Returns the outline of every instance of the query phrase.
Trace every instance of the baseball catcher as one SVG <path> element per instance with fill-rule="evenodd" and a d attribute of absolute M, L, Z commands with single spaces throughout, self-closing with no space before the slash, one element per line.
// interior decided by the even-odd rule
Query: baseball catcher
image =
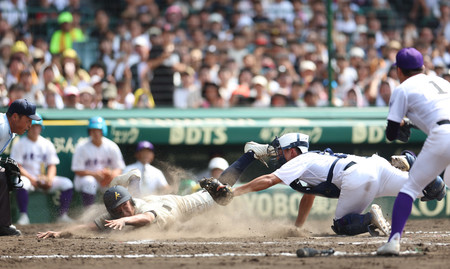
<path fill-rule="evenodd" d="M 277 184 L 283 183 L 304 194 L 301 200 L 295 225 L 300 227 L 304 224 L 317 195 L 329 198 L 337 198 L 338 202 L 332 227 L 334 233 L 346 235 L 355 235 L 367 232 L 376 235 L 378 229 L 387 236 L 390 231 L 390 225 L 384 217 L 380 207 L 372 202 L 375 198 L 385 196 L 395 196 L 399 190 L 408 179 L 408 172 L 400 170 L 394 167 L 386 160 L 375 154 L 369 157 L 363 157 L 346 154 L 336 154 L 328 149 L 324 151 L 309 151 L 309 137 L 301 133 L 289 133 L 277 138 L 269 145 L 252 142 L 245 147 L 245 153 L 226 170 L 222 174 L 218 180 L 212 179 L 203 179 L 200 183 L 211 195 L 218 204 L 225 205 L 235 196 L 239 196 L 249 192 L 261 191 Z M 249 164 L 256 158 L 260 158 L 269 157 L 278 164 L 279 168 L 272 173 L 258 177 L 247 183 L 234 189 L 230 188 Z M 441 199 L 441 192 L 437 191 L 430 196 L 431 199 Z M 235 181 L 231 183 L 229 173 L 235 176 Z M 227 185 L 222 184 L 222 176 L 227 180 Z M 369 207 L 369 212 L 363 214 L 364 210 Z M 433 190 L 439 190 L 439 186 L 434 186 Z"/>

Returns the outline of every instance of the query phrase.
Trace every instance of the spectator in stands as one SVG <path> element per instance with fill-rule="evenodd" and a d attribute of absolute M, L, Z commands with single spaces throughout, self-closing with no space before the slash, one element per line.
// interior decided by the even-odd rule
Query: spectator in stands
<path fill-rule="evenodd" d="M 174 94 L 174 107 L 179 108 L 199 108 L 202 103 L 202 98 L 200 88 L 199 86 L 195 84 L 195 73 L 194 68 L 188 67 L 183 71 L 181 73 L 181 85 L 175 89 Z"/>
<path fill-rule="evenodd" d="M 153 76 L 150 82 L 150 87 L 154 100 L 156 106 L 173 106 L 173 93 L 175 88 L 174 79 L 174 74 L 183 70 L 184 66 L 180 62 L 179 54 L 175 50 L 175 42 L 174 44 L 175 34 L 174 29 L 172 29 L 170 25 L 165 25 L 162 30 L 162 44 L 155 44 L 150 52 L 148 63 L 148 68 L 153 72 Z"/>
<path fill-rule="evenodd" d="M 61 64 L 62 68 L 61 77 L 58 79 L 63 87 L 70 85 L 77 86 L 79 83 L 84 82 L 86 83 L 90 81 L 90 77 L 87 71 L 82 68 L 77 52 L 73 49 L 66 49 L 62 54 L 61 60 Z"/>
<path fill-rule="evenodd" d="M 202 91 L 203 102 L 201 107 L 204 108 L 211 108 L 215 107 L 216 108 L 225 107 L 225 101 L 221 96 L 220 94 L 218 85 L 214 83 L 210 82 L 206 82 L 203 86 Z"/>
<path fill-rule="evenodd" d="M 271 101 L 270 106 L 273 107 L 285 107 L 289 105 L 289 101 L 288 97 L 280 92 L 277 92 L 271 96 Z M 306 93 L 305 94 L 306 96 Z"/>
<path fill-rule="evenodd" d="M 24 88 L 25 93 L 23 97 L 25 99 L 37 105 L 38 106 L 42 106 L 43 102 L 44 104 L 44 99 L 43 95 L 41 91 L 37 89 L 37 86 L 33 85 L 32 76 L 31 71 L 28 69 L 24 69 L 20 74 L 18 83 L 22 85 Z"/>
<path fill-rule="evenodd" d="M 259 76 L 255 76 L 252 80 L 252 85 L 251 94 L 254 98 L 254 100 L 251 106 L 254 107 L 268 107 L 270 106 L 271 98 L 270 94 L 268 93 L 267 84 L 267 80 L 264 76 L 258 75 Z"/>
<path fill-rule="evenodd" d="M 13 44 L 14 43 L 12 39 L 8 37 L 3 37 L 0 42 L 0 76 L 5 77 L 5 76 L 7 72 L 7 66 L 10 59 L 11 53 L 11 48 Z"/>
<path fill-rule="evenodd" d="M 124 69 L 126 69 L 128 64 L 132 75 L 131 79 L 131 83 L 133 91 L 135 91 L 139 88 L 144 88 L 149 89 L 150 87 L 148 84 L 151 78 L 152 74 L 151 69 L 147 64 L 149 58 L 150 50 L 152 46 L 146 37 L 139 36 L 134 39 L 134 46 L 137 57 L 129 58 L 127 65 L 124 61 Z"/>
<path fill-rule="evenodd" d="M 70 85 L 64 89 L 64 108 L 80 109 L 80 110 L 84 108 L 80 103 L 79 90 L 76 86 Z"/>
<path fill-rule="evenodd" d="M 94 104 L 95 98 L 95 90 L 88 84 L 86 85 L 82 85 L 80 86 L 79 97 L 79 102 L 83 107 L 83 109 L 94 109 L 95 107 L 95 102 Z"/>
<path fill-rule="evenodd" d="M 25 69 L 25 65 L 21 58 L 17 56 L 13 57 L 11 57 L 8 64 L 8 70 L 5 77 L 5 83 L 8 89 L 12 84 L 18 83 L 18 80 L 20 76 L 20 73 Z"/>
<path fill-rule="evenodd" d="M 112 179 L 120 174 L 125 167 L 125 164 L 120 149 L 116 143 L 105 137 L 107 134 L 107 126 L 105 120 L 101 117 L 96 116 L 89 120 L 88 128 L 89 139 L 83 141 L 77 144 L 72 158 L 72 164 L 71 168 L 75 175 L 74 182 L 75 190 L 81 192 L 83 206 L 87 207 L 95 203 L 96 196 L 98 191 L 104 192 Z"/>
<path fill-rule="evenodd" d="M 31 8 L 31 10 L 37 10 L 37 11 L 29 14 L 28 24 L 30 32 L 37 38 L 43 38 L 47 39 L 50 35 L 49 30 L 56 24 L 56 20 L 58 15 L 58 11 L 54 4 L 52 0 L 41 0 L 37 1 L 28 1 Z"/>
<path fill-rule="evenodd" d="M 91 39 L 98 40 L 102 40 L 106 39 L 108 31 L 109 31 L 109 17 L 105 10 L 101 9 L 97 9 L 95 12 L 94 27 L 92 27 L 92 29 L 89 34 L 89 38 Z"/>
<path fill-rule="evenodd" d="M 5 0 L 0 2 L 0 10 L 2 14 L 2 18 L 7 21 L 10 26 L 18 32 L 20 32 L 26 29 L 28 16 L 26 4 L 26 1 L 22 0 Z"/>
<path fill-rule="evenodd" d="M 72 24 L 73 22 L 73 15 L 69 12 L 66 11 L 59 14 L 58 18 L 58 22 L 60 29 L 55 31 L 52 35 L 50 43 L 50 52 L 53 54 L 58 54 L 63 52 L 67 49 L 72 49 L 73 45 L 72 46 L 73 42 L 82 42 L 86 39 L 84 34 L 80 28 L 74 28 Z"/>
<path fill-rule="evenodd" d="M 9 105 L 13 102 L 18 99 L 23 99 L 24 95 L 25 95 L 25 91 L 24 87 L 20 84 L 18 83 L 14 83 L 16 84 L 12 84 L 8 89 L 8 98 L 9 100 L 8 105 Z"/>
<path fill-rule="evenodd" d="M 152 165 L 155 158 L 155 150 L 154 146 L 151 142 L 143 140 L 138 142 L 134 155 L 136 162 L 126 166 L 123 173 L 129 172 L 134 169 L 138 169 L 141 173 L 141 179 L 139 182 L 139 188 L 136 188 L 134 195 L 138 197 L 145 196 L 151 194 L 159 194 L 166 193 L 170 191 L 170 187 L 162 171 Z"/>
<path fill-rule="evenodd" d="M 17 224 L 22 225 L 27 225 L 31 223 L 28 215 L 28 207 L 29 193 L 38 190 L 47 193 L 58 195 L 59 206 L 57 222 L 73 222 L 68 214 L 73 192 L 73 183 L 68 177 L 57 176 L 57 166 L 60 162 L 53 143 L 40 135 L 44 127 L 42 118 L 40 121 L 33 120 L 26 136 L 21 137 L 19 141 L 12 146 L 11 151 L 11 156 L 19 165 L 21 174 L 21 178 L 24 184 L 24 187 L 16 190 L 17 201 L 20 214 Z"/>
<path fill-rule="evenodd" d="M 132 109 L 135 101 L 134 93 L 133 95 L 131 87 L 130 79 L 124 79 L 122 80 L 121 80 L 116 83 L 118 96 L 117 98 L 117 102 L 122 108 L 123 109 Z"/>
<path fill-rule="evenodd" d="M 55 84 L 51 82 L 47 84 L 43 90 L 44 100 L 43 108 L 58 109 L 63 109 L 64 107 L 64 102 L 59 89 Z"/>

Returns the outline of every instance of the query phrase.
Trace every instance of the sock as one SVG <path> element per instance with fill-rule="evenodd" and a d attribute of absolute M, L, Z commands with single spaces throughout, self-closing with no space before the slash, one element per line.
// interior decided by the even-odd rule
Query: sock
<path fill-rule="evenodd" d="M 412 198 L 408 195 L 404 193 L 400 192 L 397 197 L 394 203 L 392 215 L 392 218 L 391 233 L 388 241 L 390 241 L 392 237 L 395 233 L 399 233 L 401 237 L 404 228 L 412 209 L 412 206 L 414 199 Z"/>
<path fill-rule="evenodd" d="M 225 170 L 222 173 L 218 179 L 221 183 L 228 184 L 232 186 L 236 183 L 240 176 L 247 167 L 255 160 L 253 151 L 249 151 L 241 156 L 239 159 L 234 162 Z"/>
<path fill-rule="evenodd" d="M 20 188 L 16 190 L 16 193 L 17 201 L 20 213 L 27 213 L 27 211 L 29 199 L 28 191 L 22 188 Z"/>
<path fill-rule="evenodd" d="M 59 215 L 61 216 L 66 213 L 68 212 L 72 198 L 73 193 L 73 189 L 69 189 L 69 190 L 62 191 L 60 195 L 60 204 Z"/>
<path fill-rule="evenodd" d="M 83 206 L 86 207 L 87 207 L 94 204 L 95 203 L 96 195 L 93 195 L 82 192 L 81 195 L 82 193 L 82 198 Z"/>

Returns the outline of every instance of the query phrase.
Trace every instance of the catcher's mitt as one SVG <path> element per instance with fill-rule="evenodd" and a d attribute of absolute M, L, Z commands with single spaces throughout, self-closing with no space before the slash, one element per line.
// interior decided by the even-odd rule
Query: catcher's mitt
<path fill-rule="evenodd" d="M 17 163 L 14 159 L 7 157 L 5 158 L 0 158 L 0 166 L 5 174 L 7 179 L 7 182 L 9 190 L 11 190 L 23 187 L 23 183 L 21 179 L 20 169 Z"/>
<path fill-rule="evenodd" d="M 233 193 L 230 187 L 221 183 L 216 179 L 211 177 L 212 178 L 206 178 L 202 179 L 199 183 L 201 187 L 205 189 L 211 196 L 217 204 L 224 206 L 230 203 L 233 198 Z"/>

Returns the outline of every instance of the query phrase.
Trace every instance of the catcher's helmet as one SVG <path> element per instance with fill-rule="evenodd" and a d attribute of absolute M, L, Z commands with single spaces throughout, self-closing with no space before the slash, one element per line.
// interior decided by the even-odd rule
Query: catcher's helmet
<path fill-rule="evenodd" d="M 107 126 L 105 121 L 102 117 L 98 116 L 95 116 L 89 119 L 88 129 L 98 129 L 102 130 L 103 136 L 107 136 Z"/>
<path fill-rule="evenodd" d="M 277 136 L 271 143 L 271 144 L 277 153 L 276 160 L 272 159 L 275 163 L 279 166 L 283 165 L 286 161 L 283 154 L 282 150 L 291 148 L 296 147 L 300 149 L 301 153 L 305 153 L 308 152 L 309 146 L 309 136 L 305 134 L 299 133 L 287 133 L 278 138 Z"/>
<path fill-rule="evenodd" d="M 114 215 L 114 210 L 122 204 L 132 199 L 131 195 L 125 187 L 118 185 L 107 189 L 103 196 L 103 198 L 104 204 L 108 212 L 114 217 L 119 217 Z"/>
<path fill-rule="evenodd" d="M 277 136 L 273 142 L 272 143 L 272 147 L 273 145 L 276 150 L 278 148 L 283 149 L 287 149 L 295 147 L 298 147 L 302 153 L 304 153 L 308 152 L 309 144 L 309 136 L 301 133 L 288 133 L 283 135 L 279 138 Z"/>

